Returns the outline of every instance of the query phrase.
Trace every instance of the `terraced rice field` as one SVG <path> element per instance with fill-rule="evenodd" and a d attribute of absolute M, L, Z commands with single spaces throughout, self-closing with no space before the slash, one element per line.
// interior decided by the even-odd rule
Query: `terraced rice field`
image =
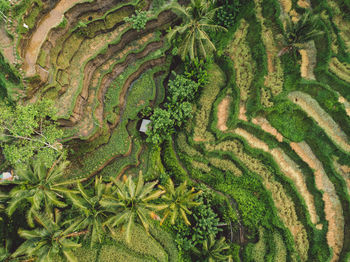
<path fill-rule="evenodd" d="M 165 172 L 180 173 L 172 167 L 166 165 L 167 151 L 174 151 L 176 163 L 183 177 L 191 179 L 195 186 L 200 182 L 209 186 L 229 200 L 234 199 L 243 235 L 239 240 L 241 261 L 350 261 L 350 52 L 349 18 L 344 16 L 341 9 L 346 1 L 331 1 L 259 0 L 249 1 L 246 8 L 255 11 L 238 13 L 236 25 L 229 29 L 229 39 L 221 57 L 217 55 L 208 70 L 209 83 L 199 91 L 192 118 L 183 129 L 175 131 L 171 142 L 162 144 L 160 150 L 155 150 L 138 131 L 142 110 L 149 106 L 155 108 L 163 102 L 170 73 L 177 65 L 171 54 L 170 46 L 165 37 L 167 29 L 178 23 L 175 14 L 167 9 L 150 14 L 145 29 L 138 31 L 123 20 L 138 9 L 151 10 L 153 1 L 115 0 L 58 0 L 54 6 L 44 1 L 39 14 L 28 31 L 15 37 L 12 44 L 19 57 L 18 64 L 26 77 L 25 104 L 41 99 L 53 99 L 58 110 L 59 123 L 65 134 L 63 142 L 71 149 L 71 165 L 66 176 L 86 180 L 100 174 L 106 182 L 111 177 L 137 174 L 140 169 L 150 179 L 158 178 L 160 174 L 155 173 L 154 160 L 159 158 Z M 104 245 L 97 252 L 78 250 L 82 255 L 81 261 L 179 261 L 170 235 L 157 232 L 130 246 L 121 242 Z M 277 56 L 280 46 L 277 40 L 283 32 L 282 15 L 290 15 L 296 19 L 305 6 L 322 15 L 324 34 L 298 52 Z M 3 38 L 0 43 L 8 61 L 15 63 L 14 55 L 7 50 L 12 43 Z M 31 5 L 23 17 L 28 17 L 35 5 Z M 256 229 L 256 238 L 246 237 Z"/>

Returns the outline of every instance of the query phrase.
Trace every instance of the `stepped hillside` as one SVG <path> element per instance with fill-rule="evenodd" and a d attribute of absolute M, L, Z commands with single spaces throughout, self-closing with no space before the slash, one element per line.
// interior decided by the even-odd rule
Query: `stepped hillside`
<path fill-rule="evenodd" d="M 136 175 L 141 170 L 147 180 L 162 179 L 162 173 L 170 173 L 177 183 L 188 180 L 191 186 L 207 185 L 223 203 L 215 203 L 230 211 L 231 217 L 226 218 L 233 227 L 224 227 L 223 233 L 230 242 L 236 261 L 350 261 L 350 2 L 345 0 L 242 0 L 233 24 L 224 32 L 211 33 L 218 51 L 207 68 L 208 80 L 192 103 L 192 118 L 174 131 L 169 140 L 156 147 L 146 142 L 146 136 L 138 131 L 143 114 L 147 108 L 163 107 L 169 91 L 167 87 L 172 70 L 183 72 L 180 59 L 176 57 L 166 36 L 169 30 L 180 24 L 182 20 L 169 7 L 155 8 L 155 0 L 14 0 L 8 15 L 10 22 L 0 25 L 1 66 L 8 63 L 18 75 L 14 78 L 1 76 L 0 83 L 5 82 L 8 93 L 25 105 L 44 99 L 54 100 L 59 126 L 65 132 L 61 141 L 69 150 L 68 158 L 70 162 L 64 177 L 88 183 L 93 176 L 101 176 L 106 183 L 112 178 Z M 119 236 L 92 250 L 85 244 L 75 251 L 82 261 L 180 261 L 175 241 L 177 235 L 161 230 L 147 234 L 142 233 L 141 227 L 135 227 L 133 234 L 137 240 L 133 245 L 114 239 L 123 239 L 123 231 L 118 231 Z M 320 27 L 324 33 L 300 48 L 279 56 L 285 27 L 284 16 L 297 20 L 307 8 L 320 16 Z M 124 19 L 133 15 L 136 10 L 148 11 L 144 29 L 136 29 Z M 189 1 L 178 1 L 185 5 Z"/>

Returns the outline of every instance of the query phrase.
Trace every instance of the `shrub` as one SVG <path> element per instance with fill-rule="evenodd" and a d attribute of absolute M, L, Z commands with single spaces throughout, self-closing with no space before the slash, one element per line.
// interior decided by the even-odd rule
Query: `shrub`
<path fill-rule="evenodd" d="M 124 18 L 124 21 L 132 24 L 132 28 L 137 30 L 138 31 L 139 31 L 145 28 L 148 19 L 147 16 L 147 12 L 145 11 L 136 10 L 136 14 L 135 14 L 130 17 L 128 17 Z"/>
<path fill-rule="evenodd" d="M 309 128 L 310 128 L 309 121 L 306 115 L 293 104 L 288 101 L 280 103 L 275 107 L 273 109 L 267 116 L 268 121 L 270 122 L 272 126 L 278 130 L 283 136 L 295 142 L 299 142 L 305 139 L 307 135 Z"/>
<path fill-rule="evenodd" d="M 202 60 L 198 60 L 198 58 L 196 58 L 192 61 L 186 61 L 185 63 L 185 67 L 184 74 L 187 78 L 192 80 L 197 83 L 199 87 L 203 87 L 204 86 L 208 83 L 209 79 L 208 72 L 208 68 L 210 63 L 211 62 Z"/>
<path fill-rule="evenodd" d="M 197 83 L 183 75 L 176 75 L 174 72 L 175 79 L 169 81 L 168 88 L 169 94 L 168 99 L 167 97 L 168 102 L 164 104 L 165 109 L 156 108 L 153 115 L 151 117 L 151 129 L 148 129 L 146 133 L 148 136 L 147 141 L 155 144 L 159 144 L 168 139 L 171 134 L 174 133 L 174 127 L 175 123 L 178 127 L 181 127 L 184 121 L 192 117 L 192 105 L 188 102 L 193 100 L 199 86 Z"/>
<path fill-rule="evenodd" d="M 170 80 L 169 79 L 168 90 L 169 93 L 168 100 L 172 105 L 186 101 L 191 101 L 195 98 L 194 97 L 198 90 L 199 84 L 191 79 L 187 77 L 184 75 L 178 75 L 174 72 L 175 78 L 176 79 Z"/>
<path fill-rule="evenodd" d="M 170 111 L 164 109 L 156 108 L 153 114 L 150 119 L 152 127 L 147 129 L 146 133 L 148 137 L 147 138 L 147 142 L 149 142 L 158 145 L 156 144 L 161 144 L 164 140 L 169 139 L 174 131 L 173 127 L 174 127 L 175 122 Z"/>

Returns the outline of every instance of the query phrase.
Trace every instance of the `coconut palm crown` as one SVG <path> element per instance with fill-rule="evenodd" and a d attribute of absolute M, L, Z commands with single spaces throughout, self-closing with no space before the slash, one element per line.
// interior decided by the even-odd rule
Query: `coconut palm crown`
<path fill-rule="evenodd" d="M 165 207 L 162 205 L 153 203 L 153 201 L 159 198 L 166 191 L 160 190 L 155 190 L 154 188 L 159 181 L 156 181 L 145 184 L 143 179 L 142 172 L 140 172 L 137 183 L 136 185 L 131 177 L 124 177 L 124 181 L 112 179 L 114 186 L 111 193 L 104 195 L 100 202 L 108 211 L 112 213 L 109 218 L 104 224 L 108 225 L 112 228 L 120 226 L 126 227 L 126 240 L 129 244 L 131 241 L 131 230 L 135 222 L 140 222 L 148 233 L 151 219 L 157 219 L 158 217 L 154 212 Z"/>
<path fill-rule="evenodd" d="M 103 223 L 107 220 L 106 208 L 99 203 L 102 198 L 102 194 L 106 192 L 106 186 L 108 189 L 108 185 L 102 183 L 102 177 L 95 177 L 94 191 L 88 191 L 84 188 L 80 182 L 77 183 L 77 188 L 80 194 L 74 194 L 70 193 L 66 195 L 72 202 L 73 206 L 74 206 L 80 214 L 76 216 L 71 220 L 76 222 L 76 230 L 80 230 L 87 229 L 91 234 L 91 247 L 97 243 L 101 243 L 105 231 Z M 68 223 L 72 223 L 69 220 Z"/>
<path fill-rule="evenodd" d="M 192 61 L 197 57 L 207 58 L 209 54 L 216 50 L 215 46 L 207 33 L 209 32 L 226 31 L 224 27 L 213 24 L 213 18 L 217 9 L 210 9 L 210 3 L 206 0 L 191 0 L 190 6 L 186 7 L 182 6 L 177 3 L 171 3 L 170 9 L 183 19 L 183 25 L 177 26 L 168 33 L 168 38 L 170 42 L 175 38 L 177 38 L 178 48 L 178 53 L 181 57 L 184 61 L 187 55 Z"/>
<path fill-rule="evenodd" d="M 299 21 L 293 22 L 287 14 L 284 18 L 285 26 L 286 46 L 279 52 L 278 56 L 282 55 L 288 52 L 294 48 L 300 48 L 309 41 L 314 40 L 318 36 L 324 34 L 319 28 L 319 16 L 313 14 L 309 11 L 307 11 L 297 20 Z"/>
<path fill-rule="evenodd" d="M 39 262 L 52 262 L 57 261 L 57 257 L 64 256 L 70 262 L 75 262 L 78 260 L 73 256 L 72 249 L 82 246 L 68 238 L 87 233 L 86 231 L 80 232 L 72 232 L 73 226 L 64 229 L 61 222 L 59 210 L 53 214 L 46 214 L 33 211 L 33 213 L 35 220 L 41 227 L 36 228 L 33 230 L 19 230 L 18 232 L 21 237 L 25 239 L 25 242 L 20 245 L 12 255 L 12 257 L 21 257 L 23 256 L 34 259 Z"/>
<path fill-rule="evenodd" d="M 33 226 L 33 218 L 32 214 L 34 210 L 38 211 L 45 207 L 46 212 L 51 212 L 53 207 L 65 207 L 64 197 L 62 194 L 72 192 L 76 193 L 78 191 L 71 190 L 65 187 L 65 186 L 74 182 L 67 180 L 65 181 L 62 179 L 63 173 L 69 162 L 67 161 L 60 162 L 60 158 L 53 163 L 52 168 L 48 168 L 39 160 L 32 160 L 24 166 L 16 169 L 15 173 L 18 178 L 11 183 L 18 184 L 11 190 L 9 195 L 11 199 L 7 208 L 7 212 L 10 216 L 18 208 L 21 202 L 30 202 L 31 206 L 27 213 L 27 218 L 29 226 Z"/>

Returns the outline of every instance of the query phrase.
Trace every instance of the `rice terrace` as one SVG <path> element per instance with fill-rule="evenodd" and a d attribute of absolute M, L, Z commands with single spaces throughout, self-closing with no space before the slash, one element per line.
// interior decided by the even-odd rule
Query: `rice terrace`
<path fill-rule="evenodd" d="M 226 261 L 259 262 L 313 261 L 320 262 L 350 261 L 350 0 L 0 0 L 0 261 L 47 262 L 156 262 Z"/>

